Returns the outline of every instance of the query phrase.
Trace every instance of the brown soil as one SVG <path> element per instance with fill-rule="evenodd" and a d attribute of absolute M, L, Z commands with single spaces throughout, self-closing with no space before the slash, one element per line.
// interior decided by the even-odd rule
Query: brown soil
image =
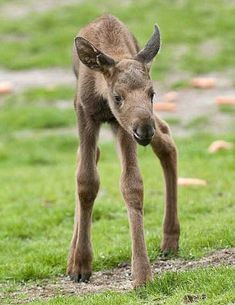
<path fill-rule="evenodd" d="M 94 272 L 90 282 L 86 284 L 84 283 L 72 283 L 68 277 L 63 276 L 52 279 L 46 279 L 37 284 L 33 282 L 30 282 L 23 285 L 17 291 L 8 293 L 8 296 L 11 300 L 11 304 L 23 304 L 35 300 L 51 298 L 57 296 L 62 296 L 83 295 L 91 293 L 98 293 L 110 290 L 113 291 L 117 291 L 121 292 L 130 290 L 132 288 L 131 283 L 131 269 L 129 263 L 121 263 L 119 267 L 111 270 L 105 271 Z M 152 264 L 152 269 L 155 276 L 168 271 L 183 271 L 191 269 L 213 266 L 213 267 L 222 265 L 233 266 L 235 265 L 235 248 L 234 248 L 217 251 L 199 260 L 189 261 L 185 261 L 181 259 L 159 260 Z M 4 295 L 0 295 L 0 300 L 4 298 Z"/>

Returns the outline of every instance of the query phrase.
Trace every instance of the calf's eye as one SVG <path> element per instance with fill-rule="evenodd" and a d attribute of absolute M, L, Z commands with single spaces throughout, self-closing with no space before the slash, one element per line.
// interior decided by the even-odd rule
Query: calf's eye
<path fill-rule="evenodd" d="M 121 106 L 123 100 L 121 96 L 119 95 L 114 95 L 114 99 L 115 103 L 117 106 Z"/>
<path fill-rule="evenodd" d="M 120 102 L 122 100 L 121 96 L 117 95 L 113 98 L 115 98 L 115 101 Z"/>
<path fill-rule="evenodd" d="M 155 94 L 156 93 L 152 92 L 151 91 L 150 96 L 151 103 L 153 103 L 153 99 Z"/>

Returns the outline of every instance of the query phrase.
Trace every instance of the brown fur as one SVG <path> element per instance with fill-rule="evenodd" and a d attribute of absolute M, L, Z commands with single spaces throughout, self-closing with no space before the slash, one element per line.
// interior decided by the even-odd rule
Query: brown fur
<path fill-rule="evenodd" d="M 123 23 L 113 16 L 104 15 L 82 29 L 75 40 L 73 55 L 74 68 L 77 79 L 77 88 L 75 102 L 75 107 L 78 119 L 78 125 L 80 141 L 79 158 L 77 176 L 77 204 L 75 212 L 75 219 L 74 230 L 68 262 L 67 273 L 76 281 L 88 281 L 91 275 L 92 251 L 90 236 L 92 208 L 99 189 L 99 177 L 96 165 L 99 159 L 99 149 L 97 145 L 100 126 L 103 122 L 109 122 L 115 134 L 121 159 L 122 171 L 120 187 L 127 207 L 132 239 L 132 274 L 135 287 L 145 284 L 152 276 L 144 239 L 143 216 L 143 184 L 136 157 L 137 142 L 143 145 L 150 144 L 154 152 L 160 160 L 164 174 L 166 185 L 166 204 L 163 231 L 163 239 L 161 248 L 164 253 L 178 250 L 179 224 L 177 213 L 177 154 L 175 145 L 171 137 L 168 126 L 153 113 L 151 100 L 153 92 L 153 86 L 149 74 L 149 64 L 160 48 L 160 38 L 157 26 L 152 37 L 144 49 L 140 51 L 135 39 Z"/>

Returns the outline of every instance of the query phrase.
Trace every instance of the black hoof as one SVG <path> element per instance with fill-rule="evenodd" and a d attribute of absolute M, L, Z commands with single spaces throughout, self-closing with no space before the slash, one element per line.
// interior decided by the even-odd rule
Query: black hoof
<path fill-rule="evenodd" d="M 88 283 L 91 276 L 91 272 L 87 272 L 89 273 L 83 273 L 81 276 L 81 282 Z"/>
<path fill-rule="evenodd" d="M 161 251 L 159 255 L 159 258 L 163 260 L 167 260 L 169 256 L 169 252 L 167 251 Z"/>
<path fill-rule="evenodd" d="M 159 258 L 163 260 L 165 260 L 173 258 L 177 256 L 177 252 L 176 252 L 169 250 L 164 250 L 166 251 L 161 251 L 159 255 Z"/>
<path fill-rule="evenodd" d="M 70 275 L 70 277 L 71 281 L 78 282 L 80 282 L 81 276 L 80 274 L 76 275 Z"/>
<path fill-rule="evenodd" d="M 75 275 L 70 275 L 70 279 L 71 281 L 79 283 L 80 282 L 88 283 L 91 275 L 91 272 L 87 273 L 86 273 Z"/>

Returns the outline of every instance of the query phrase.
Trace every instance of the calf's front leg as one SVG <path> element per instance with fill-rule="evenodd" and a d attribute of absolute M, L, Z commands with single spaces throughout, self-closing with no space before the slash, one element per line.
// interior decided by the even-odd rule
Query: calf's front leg
<path fill-rule="evenodd" d="M 92 266 L 92 248 L 90 235 L 91 225 L 92 208 L 99 189 L 99 178 L 96 166 L 99 156 L 99 150 L 96 144 L 99 130 L 99 126 L 95 125 L 94 122 L 88 120 L 85 116 L 81 107 L 78 111 L 78 120 L 80 141 L 79 158 L 77 174 L 77 203 L 75 213 L 74 231 L 71 243 L 69 257 L 68 259 L 67 272 L 74 281 L 80 281 L 87 282 L 91 276 Z"/>
<path fill-rule="evenodd" d="M 169 129 L 166 123 L 162 121 L 155 115 L 155 121 L 156 131 L 151 143 L 152 148 L 154 152 L 158 157 L 160 161 L 164 174 L 166 191 L 165 210 L 163 229 L 163 240 L 161 245 L 161 249 L 164 256 L 172 252 L 174 253 L 177 252 L 179 243 L 180 228 L 177 211 L 177 152 L 176 147 L 171 137 Z"/>
<path fill-rule="evenodd" d="M 136 144 L 126 131 L 119 127 L 116 132 L 117 136 L 118 146 L 121 153 L 122 172 L 121 179 L 121 190 L 127 207 L 132 241 L 132 268 L 133 286 L 136 287 L 140 286 L 152 279 L 151 267 L 149 261 L 146 248 L 144 237 L 143 212 L 143 184 L 139 169 L 137 162 L 136 149 Z"/>

